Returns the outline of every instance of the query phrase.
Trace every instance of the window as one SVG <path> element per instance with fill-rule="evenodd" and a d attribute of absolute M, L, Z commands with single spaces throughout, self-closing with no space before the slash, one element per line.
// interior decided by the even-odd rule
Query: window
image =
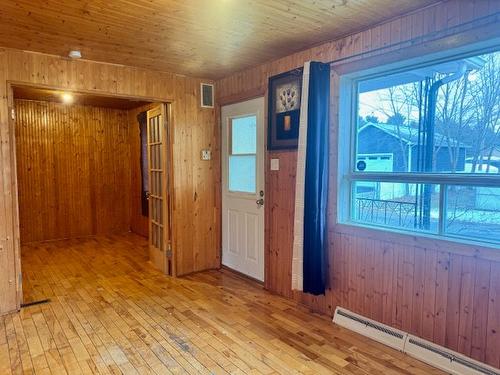
<path fill-rule="evenodd" d="M 352 146 L 340 156 L 341 190 L 341 201 L 351 202 L 340 213 L 341 221 L 373 226 L 495 243 L 500 243 L 500 51 L 491 51 L 438 60 L 397 69 L 342 78 L 345 99 L 341 106 L 341 119 L 352 119 L 343 123 L 343 139 Z"/>
<path fill-rule="evenodd" d="M 256 115 L 249 116 L 231 119 L 229 130 L 229 158 L 228 175 L 229 191 L 233 192 L 256 193 L 256 142 L 257 138 L 256 127 Z"/>

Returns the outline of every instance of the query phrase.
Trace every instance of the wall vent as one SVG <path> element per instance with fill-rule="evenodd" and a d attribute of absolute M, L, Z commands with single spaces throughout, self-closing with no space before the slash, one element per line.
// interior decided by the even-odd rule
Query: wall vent
<path fill-rule="evenodd" d="M 341 326 L 356 332 L 400 351 L 404 351 L 404 344 L 406 340 L 407 333 L 406 333 L 356 314 L 344 309 L 337 307 L 334 315 L 333 322 Z"/>
<path fill-rule="evenodd" d="M 351 330 L 386 345 L 403 352 L 426 363 L 443 370 L 451 374 L 462 375 L 500 375 L 500 371 L 494 368 L 469 358 L 463 355 L 450 350 L 402 331 L 389 327 L 381 323 L 374 321 L 345 309 L 337 307 L 333 318 L 333 322 L 343 327 Z"/>
<path fill-rule="evenodd" d="M 214 108 L 214 85 L 212 84 L 205 83 L 201 83 L 201 107 L 204 108 Z"/>

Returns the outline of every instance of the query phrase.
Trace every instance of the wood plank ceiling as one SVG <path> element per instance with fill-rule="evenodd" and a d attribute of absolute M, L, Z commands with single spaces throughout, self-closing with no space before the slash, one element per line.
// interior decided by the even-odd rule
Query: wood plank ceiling
<path fill-rule="evenodd" d="M 66 56 L 71 49 L 80 49 L 86 59 L 174 72 L 189 75 L 216 79 L 275 58 L 281 57 L 327 40 L 335 39 L 360 30 L 369 26 L 436 2 L 436 0 L 213 0 L 112 0 L 3 0 L 0 12 L 0 46 Z"/>

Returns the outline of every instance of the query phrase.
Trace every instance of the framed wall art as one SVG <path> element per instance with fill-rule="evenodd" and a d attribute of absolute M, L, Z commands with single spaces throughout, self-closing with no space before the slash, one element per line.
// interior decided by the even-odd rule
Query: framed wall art
<path fill-rule="evenodd" d="M 268 150 L 296 149 L 298 142 L 301 98 L 302 80 L 302 75 L 303 69 L 300 68 L 275 76 L 269 78 L 268 93 Z"/>

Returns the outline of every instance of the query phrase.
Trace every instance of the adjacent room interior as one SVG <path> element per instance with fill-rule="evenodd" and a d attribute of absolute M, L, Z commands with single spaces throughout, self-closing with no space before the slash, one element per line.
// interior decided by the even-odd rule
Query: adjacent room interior
<path fill-rule="evenodd" d="M 44 374 L 433 374 L 500 375 L 500 0 L 397 0 L 243 1 L 227 0 L 145 1 L 6 0 L 0 18 L 0 375 L 25 373 Z"/>
<path fill-rule="evenodd" d="M 44 247 L 53 243 L 66 249 L 70 240 L 81 241 L 115 235 L 115 241 L 120 242 L 122 236 L 130 232 L 127 238 L 138 245 L 137 253 L 127 255 L 143 260 L 144 256 L 168 274 L 172 271 L 150 252 L 148 246 L 149 231 L 153 231 L 151 241 L 159 247 L 162 220 L 156 199 L 160 194 L 160 166 L 158 141 L 161 136 L 157 123 L 153 121 L 148 129 L 148 120 L 152 120 L 162 103 L 150 103 L 143 100 L 104 96 L 25 86 L 14 86 L 12 91 L 16 116 L 15 129 L 20 240 L 21 246 L 21 264 L 24 268 L 23 279 L 23 306 L 48 300 L 52 296 L 44 294 L 48 285 L 40 284 L 38 276 L 32 278 L 30 274 L 38 275 L 42 270 L 35 265 L 27 270 L 27 264 L 43 264 L 53 254 Z M 68 262 L 80 262 L 83 258 L 67 259 L 73 256 L 68 252 L 64 256 Z"/>

